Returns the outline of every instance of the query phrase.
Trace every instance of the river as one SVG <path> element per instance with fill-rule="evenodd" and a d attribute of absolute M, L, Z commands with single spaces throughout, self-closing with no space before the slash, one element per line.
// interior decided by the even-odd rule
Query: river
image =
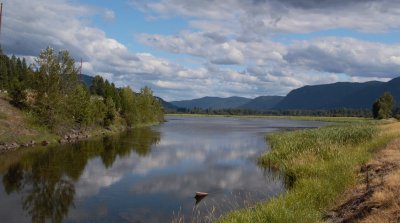
<path fill-rule="evenodd" d="M 285 186 L 278 174 L 257 165 L 257 157 L 269 149 L 264 137 L 267 133 L 283 129 L 318 127 L 324 124 L 320 122 L 287 120 L 283 119 L 205 117 L 168 116 L 166 123 L 157 126 L 132 130 L 119 135 L 67 145 L 27 149 L 3 155 L 0 167 L 0 222 L 19 222 L 154 222 L 189 221 L 194 218 L 199 221 L 217 217 L 225 212 L 266 200 L 285 191 Z M 206 192 L 210 194 L 196 203 L 194 196 L 197 191 Z"/>

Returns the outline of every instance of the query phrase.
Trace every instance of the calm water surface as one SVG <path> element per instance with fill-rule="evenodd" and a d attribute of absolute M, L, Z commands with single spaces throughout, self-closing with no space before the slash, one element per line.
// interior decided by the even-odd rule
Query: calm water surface
<path fill-rule="evenodd" d="M 225 118 L 215 117 L 167 117 L 168 122 L 156 127 L 138 129 L 117 136 L 62 146 L 25 150 L 3 155 L 0 160 L 0 218 L 0 222 L 160 222 L 170 222 L 174 219 L 201 219 L 205 214 L 213 211 L 215 216 L 230 210 L 245 206 L 251 203 L 267 199 L 284 191 L 284 185 L 276 174 L 257 166 L 256 158 L 269 148 L 265 140 L 266 133 L 289 128 L 317 127 L 323 124 L 318 122 L 277 119 Z M 210 194 L 196 205 L 194 197 L 196 191 L 204 191 Z"/>

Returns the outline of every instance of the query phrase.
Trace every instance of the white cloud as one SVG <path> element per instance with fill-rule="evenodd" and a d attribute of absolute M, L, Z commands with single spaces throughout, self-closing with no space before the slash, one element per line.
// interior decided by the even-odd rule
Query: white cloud
<path fill-rule="evenodd" d="M 38 1 L 18 0 L 4 0 L 5 8 L 3 23 L 2 46 L 5 52 L 32 58 L 42 49 L 50 45 L 58 49 L 68 49 L 77 60 L 83 58 L 83 73 L 100 74 L 121 86 L 129 85 L 136 90 L 146 85 L 152 87 L 156 94 L 168 100 L 186 99 L 204 96 L 227 96 L 238 95 L 248 97 L 255 97 L 261 95 L 285 95 L 292 89 L 305 85 L 327 83 L 338 80 L 345 74 L 352 80 L 368 77 L 367 79 L 390 78 L 395 76 L 400 67 L 400 45 L 370 42 L 349 38 L 323 37 L 296 42 L 290 42 L 285 45 L 273 40 L 274 34 L 291 33 L 300 33 L 330 29 L 343 28 L 366 32 L 382 32 L 400 27 L 400 2 L 387 0 L 381 1 L 339 1 L 281 0 L 259 0 L 249 1 L 229 0 L 225 1 L 165 0 L 145 2 L 141 1 L 131 1 L 147 15 L 157 19 L 174 16 L 179 16 L 187 21 L 191 29 L 182 30 L 172 35 L 150 34 L 142 33 L 136 35 L 139 41 L 158 50 L 183 55 L 186 59 L 172 61 L 146 53 L 130 51 L 126 45 L 115 39 L 111 38 L 102 30 L 93 26 L 90 19 L 98 14 L 107 20 L 115 20 L 119 13 L 109 9 L 94 7 L 64 0 L 42 0 Z"/>
<path fill-rule="evenodd" d="M 290 63 L 324 72 L 343 73 L 353 76 L 380 77 L 394 77 L 399 74 L 395 72 L 400 69 L 400 64 L 398 59 L 400 55 L 400 44 L 389 45 L 385 44 L 362 41 L 351 38 L 341 38 L 329 37 L 331 38 L 316 39 L 309 41 L 298 42 L 289 47 L 288 53 L 284 58 Z"/>
<path fill-rule="evenodd" d="M 252 1 L 230 0 L 223 1 L 213 0 L 204 1 L 190 0 L 162 0 L 155 2 L 143 3 L 136 0 L 131 1 L 136 5 L 140 5 L 142 9 L 152 13 L 156 12 L 160 16 L 171 16 L 178 15 L 191 18 L 195 21 L 192 25 L 205 31 L 209 27 L 216 31 L 215 24 L 221 27 L 228 22 L 236 27 L 236 34 L 240 35 L 244 35 L 256 33 L 261 34 L 268 34 L 280 32 L 301 32 L 318 31 L 322 29 L 345 28 L 368 32 L 384 31 L 395 28 L 399 28 L 400 24 L 397 22 L 400 18 L 399 8 L 400 2 L 393 0 L 370 0 L 360 1 L 356 0 L 340 1 L 288 0 L 258 0 Z"/>

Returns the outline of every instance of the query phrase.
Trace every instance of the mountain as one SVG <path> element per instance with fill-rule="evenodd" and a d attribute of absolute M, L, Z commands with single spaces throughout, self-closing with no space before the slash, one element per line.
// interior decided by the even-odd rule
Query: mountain
<path fill-rule="evenodd" d="M 80 79 L 87 87 L 90 87 L 92 85 L 93 77 L 85 74 L 81 74 Z"/>
<path fill-rule="evenodd" d="M 238 108 L 242 109 L 257 110 L 262 111 L 269 110 L 273 108 L 285 98 L 282 96 L 259 96 L 248 102 L 247 103 L 240 106 Z"/>
<path fill-rule="evenodd" d="M 210 108 L 214 109 L 231 108 L 236 108 L 241 106 L 251 101 L 252 99 L 241 97 L 230 97 L 226 98 L 214 97 L 204 97 L 202 98 L 190 100 L 176 101 L 169 102 L 176 106 L 182 108 L 192 109 L 196 107 L 199 108 L 206 109 Z"/>
<path fill-rule="evenodd" d="M 168 102 L 161 98 L 156 96 L 156 97 L 161 103 L 163 107 L 166 111 L 171 111 L 171 110 L 173 111 L 178 109 L 180 108 L 176 106 L 169 102 Z"/>
<path fill-rule="evenodd" d="M 302 87 L 292 91 L 279 103 L 273 108 L 278 109 L 307 109 L 311 110 L 318 109 L 348 108 L 359 109 L 369 109 L 375 100 L 381 96 L 386 91 L 391 93 L 398 102 L 400 101 L 400 77 L 399 77 L 387 82 L 372 81 L 363 83 L 337 82 L 337 83 Z"/>
<path fill-rule="evenodd" d="M 165 110 L 176 110 L 180 108 L 192 109 L 195 107 L 204 109 L 213 108 L 211 109 L 234 108 L 245 109 L 262 111 L 278 109 L 282 110 L 289 109 L 297 109 L 308 110 L 341 108 L 364 109 L 370 109 L 374 101 L 382 95 L 386 91 L 391 93 L 399 106 L 400 102 L 400 76 L 387 82 L 373 81 L 361 83 L 345 82 L 340 82 L 329 84 L 306 86 L 293 90 L 285 97 L 279 96 L 262 96 L 252 99 L 241 97 L 230 97 L 226 98 L 216 97 L 206 97 L 190 100 L 166 102 L 164 99 L 159 98 Z M 87 86 L 91 85 L 93 78 L 94 77 L 82 74 L 81 79 Z"/>

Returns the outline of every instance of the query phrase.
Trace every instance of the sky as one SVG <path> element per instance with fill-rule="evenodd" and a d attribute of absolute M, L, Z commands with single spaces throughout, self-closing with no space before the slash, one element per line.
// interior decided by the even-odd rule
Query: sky
<path fill-rule="evenodd" d="M 129 86 L 136 91 L 145 86 L 151 87 L 154 93 L 168 101 L 190 99 L 206 96 L 216 96 L 221 97 L 240 96 L 252 98 L 264 95 L 285 95 L 294 89 L 307 85 L 326 84 L 340 81 L 363 82 L 372 80 L 387 81 L 400 75 L 400 1 L 394 0 L 173 0 L 0 0 L 4 4 L 0 42 L 4 53 L 24 57 L 32 64 L 42 49 L 50 46 L 57 50 L 69 50 L 76 61 L 83 60 L 83 73 L 93 76 L 100 75 L 120 86 Z"/>

